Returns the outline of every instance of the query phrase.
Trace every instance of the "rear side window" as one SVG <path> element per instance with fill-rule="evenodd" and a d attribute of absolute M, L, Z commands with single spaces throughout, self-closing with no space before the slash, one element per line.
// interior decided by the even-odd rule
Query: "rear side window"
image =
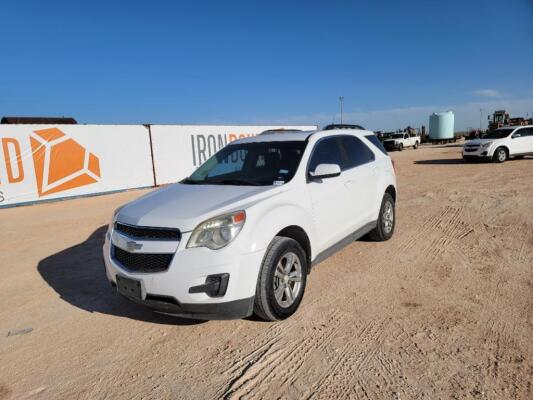
<path fill-rule="evenodd" d="M 386 149 L 385 149 L 380 141 L 377 136 L 373 135 L 369 135 L 364 137 L 371 142 L 374 145 L 384 154 L 388 156 Z"/>
<path fill-rule="evenodd" d="M 316 146 L 313 152 L 309 165 L 309 171 L 314 171 L 319 164 L 335 164 L 339 165 L 342 170 L 343 161 L 339 144 L 337 137 L 328 137 L 319 141 Z"/>
<path fill-rule="evenodd" d="M 342 147 L 344 151 L 344 157 L 343 164 L 341 164 L 341 169 L 343 170 L 356 167 L 367 163 L 375 160 L 375 156 L 373 152 L 358 138 L 354 136 L 344 135 L 339 137 L 340 142 Z"/>

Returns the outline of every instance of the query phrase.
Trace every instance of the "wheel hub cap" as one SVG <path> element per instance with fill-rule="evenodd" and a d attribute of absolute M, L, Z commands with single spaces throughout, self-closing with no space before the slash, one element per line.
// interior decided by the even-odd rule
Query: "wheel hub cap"
<path fill-rule="evenodd" d="M 392 230 L 394 223 L 394 211 L 392 203 L 388 200 L 385 204 L 382 217 L 383 230 L 384 230 L 386 234 L 389 234 Z"/>
<path fill-rule="evenodd" d="M 281 257 L 276 267 L 273 284 L 275 299 L 280 306 L 286 308 L 291 306 L 296 300 L 301 291 L 302 271 L 301 263 L 299 258 L 294 252 L 288 252 Z"/>

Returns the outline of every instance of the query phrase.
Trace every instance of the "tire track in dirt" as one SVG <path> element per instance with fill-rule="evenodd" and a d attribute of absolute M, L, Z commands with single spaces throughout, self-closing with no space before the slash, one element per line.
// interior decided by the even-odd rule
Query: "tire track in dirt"
<path fill-rule="evenodd" d="M 384 335 L 388 330 L 388 321 L 371 320 L 359 330 L 356 336 L 361 344 L 351 343 L 345 344 L 339 351 L 324 375 L 301 397 L 308 400 L 315 399 L 339 399 L 343 398 L 364 399 L 374 398 L 374 388 L 379 387 L 383 390 L 388 390 L 395 380 L 392 371 L 392 363 L 381 356 L 379 349 L 384 339 Z M 365 379 L 359 379 L 362 373 Z"/>
<path fill-rule="evenodd" d="M 433 262 L 445 252 L 451 249 L 454 250 L 450 246 L 453 242 L 468 234 L 472 228 L 463 220 L 463 216 L 465 209 L 465 205 L 458 207 L 447 206 L 447 211 L 442 215 L 445 216 L 431 226 L 431 231 L 433 237 L 427 241 L 421 252 L 425 256 L 427 257 L 429 263 Z"/>
<path fill-rule="evenodd" d="M 340 329 L 341 325 L 341 316 L 338 311 L 334 311 L 325 323 L 320 325 L 312 335 L 308 335 L 302 340 L 279 340 L 274 342 L 260 351 L 253 352 L 227 371 L 232 377 L 227 385 L 217 392 L 218 398 L 228 399 L 246 397 L 261 398 L 264 391 L 268 391 L 269 397 L 273 397 L 273 392 L 277 389 L 283 392 L 283 388 L 291 384 L 309 356 L 327 346 Z"/>

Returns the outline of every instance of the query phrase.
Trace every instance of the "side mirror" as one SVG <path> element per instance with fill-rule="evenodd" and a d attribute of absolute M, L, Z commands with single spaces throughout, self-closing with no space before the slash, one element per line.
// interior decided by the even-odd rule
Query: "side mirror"
<path fill-rule="evenodd" d="M 513 140 L 514 138 L 518 138 L 522 136 L 521 135 L 520 133 L 514 133 L 512 136 Z"/>
<path fill-rule="evenodd" d="M 317 179 L 322 179 L 335 177 L 341 175 L 341 170 L 339 165 L 335 164 L 319 164 L 314 171 L 310 171 L 309 174 L 310 178 L 314 180 Z"/>

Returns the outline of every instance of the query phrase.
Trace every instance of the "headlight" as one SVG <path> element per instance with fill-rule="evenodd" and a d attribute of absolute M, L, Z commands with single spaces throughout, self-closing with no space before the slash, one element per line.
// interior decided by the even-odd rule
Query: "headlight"
<path fill-rule="evenodd" d="M 124 206 L 122 206 L 118 208 L 113 212 L 113 215 L 109 225 L 108 228 L 110 231 L 113 228 L 116 221 L 118 215 L 120 211 Z"/>
<path fill-rule="evenodd" d="M 200 247 L 206 247 L 213 250 L 219 249 L 230 243 L 240 232 L 246 220 L 246 213 L 243 211 L 239 211 L 234 213 L 222 215 L 203 222 L 194 229 L 187 244 L 187 248 Z"/>
<path fill-rule="evenodd" d="M 491 142 L 486 142 L 488 143 L 484 143 L 480 146 L 483 148 L 487 148 L 491 146 L 490 145 L 493 143 Z"/>

